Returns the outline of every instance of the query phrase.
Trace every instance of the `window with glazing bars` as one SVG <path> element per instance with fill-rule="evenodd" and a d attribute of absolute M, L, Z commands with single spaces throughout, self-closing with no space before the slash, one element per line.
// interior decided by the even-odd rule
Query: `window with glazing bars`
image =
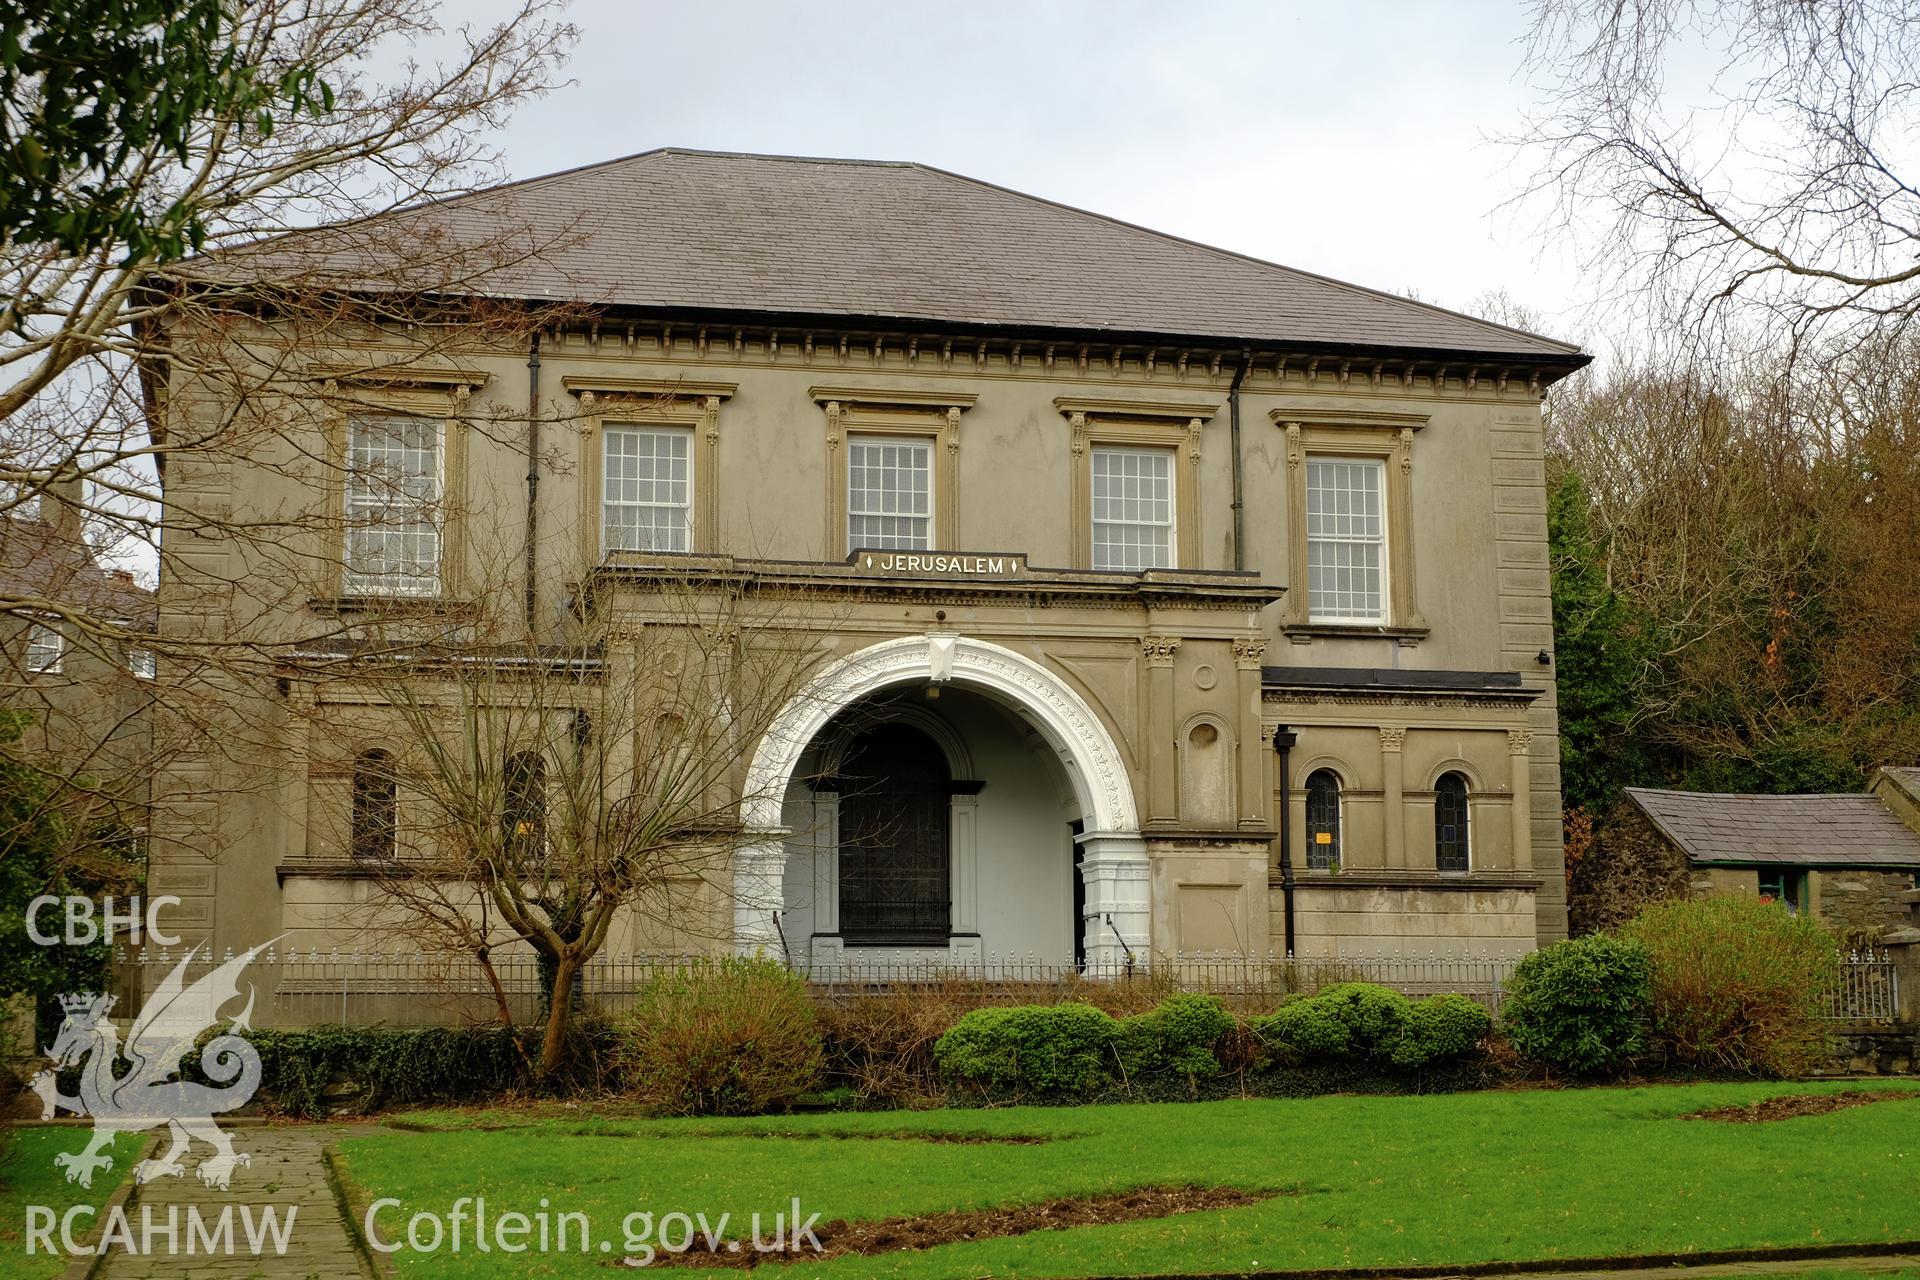
<path fill-rule="evenodd" d="M 1447 772 L 1436 781 L 1434 801 L 1436 868 L 1441 871 L 1466 872 L 1470 864 L 1470 844 L 1468 791 L 1465 779 L 1459 772 Z"/>
<path fill-rule="evenodd" d="M 441 584 L 441 422 L 408 416 L 357 419 L 350 423 L 344 502 L 346 524 L 344 589 L 348 594 L 418 596 L 438 594 Z"/>
<path fill-rule="evenodd" d="M 57 674 L 61 672 L 64 649 L 64 638 L 61 632 L 50 625 L 35 623 L 29 626 L 26 653 L 26 668 L 29 673 L 40 674 Z"/>
<path fill-rule="evenodd" d="M 1098 570 L 1127 571 L 1172 567 L 1174 557 L 1174 503 L 1172 473 L 1173 453 L 1168 450 L 1095 447 L 1091 453 L 1092 567 Z"/>
<path fill-rule="evenodd" d="M 932 441 L 875 437 L 851 437 L 848 441 L 848 550 L 925 550 L 931 547 L 932 511 Z"/>
<path fill-rule="evenodd" d="M 684 429 L 662 428 L 610 427 L 603 430 L 603 547 L 607 550 L 654 551 L 688 551 L 690 544 L 692 431 Z"/>
<path fill-rule="evenodd" d="M 1327 870 L 1338 868 L 1341 858 L 1340 782 L 1331 770 L 1321 769 L 1310 775 L 1306 783 L 1307 864 L 1310 870 Z"/>
<path fill-rule="evenodd" d="M 1310 621 L 1382 624 L 1386 621 L 1385 558 L 1384 464 L 1378 460 L 1310 458 L 1307 464 L 1307 536 Z"/>

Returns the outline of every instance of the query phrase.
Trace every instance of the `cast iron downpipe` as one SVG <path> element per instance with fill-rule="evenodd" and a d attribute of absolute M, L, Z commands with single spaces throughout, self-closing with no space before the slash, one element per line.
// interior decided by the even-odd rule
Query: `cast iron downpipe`
<path fill-rule="evenodd" d="M 527 421 L 528 432 L 527 505 L 524 556 L 526 622 L 530 640 L 537 639 L 537 545 L 539 470 L 539 459 L 541 435 L 539 414 L 540 336 L 537 330 L 530 338 Z"/>
<path fill-rule="evenodd" d="M 1240 388 L 1251 364 L 1251 351 L 1242 349 L 1240 365 L 1235 370 L 1229 389 L 1229 401 L 1231 458 L 1233 565 L 1236 570 L 1245 570 L 1243 519 L 1243 470 L 1241 446 Z"/>
<path fill-rule="evenodd" d="M 1279 855 L 1282 881 L 1285 955 L 1291 960 L 1295 951 L 1295 884 L 1291 853 L 1290 828 L 1290 752 L 1297 741 L 1297 735 L 1284 724 L 1275 727 L 1273 740 L 1279 766 L 1279 812 L 1278 817 Z"/>

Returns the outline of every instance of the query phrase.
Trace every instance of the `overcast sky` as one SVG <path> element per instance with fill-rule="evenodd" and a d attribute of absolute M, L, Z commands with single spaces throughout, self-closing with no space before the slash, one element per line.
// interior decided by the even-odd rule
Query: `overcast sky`
<path fill-rule="evenodd" d="M 520 113 L 502 138 L 512 175 L 522 178 L 663 146 L 922 162 L 1263 258 L 1458 308 L 1496 287 L 1542 314 L 1556 337 L 1581 338 L 1589 328 L 1578 274 L 1568 256 L 1540 235 L 1537 215 L 1501 211 L 1523 174 L 1496 137 L 1517 130 L 1530 96 L 1519 71 L 1526 17 L 1520 0 L 1354 3 L 1161 3 L 974 0 L 966 4 L 850 2 L 576 0 L 570 15 L 584 36 L 569 70 L 576 83 Z M 449 0 L 449 19 L 467 7 Z"/>

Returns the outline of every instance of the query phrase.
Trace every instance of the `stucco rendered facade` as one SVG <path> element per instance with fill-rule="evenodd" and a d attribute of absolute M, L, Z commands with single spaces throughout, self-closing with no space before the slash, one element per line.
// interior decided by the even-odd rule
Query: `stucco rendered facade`
<path fill-rule="evenodd" d="M 443 626 L 503 598 L 516 610 L 523 567 L 537 626 L 593 595 L 615 625 L 611 662 L 661 620 L 661 582 L 772 594 L 819 680 L 742 758 L 748 843 L 685 889 L 671 920 L 630 913 L 608 943 L 615 954 L 758 948 L 805 966 L 904 959 L 958 967 L 1016 956 L 1063 963 L 1284 951 L 1288 895 L 1298 955 L 1516 955 L 1566 932 L 1540 399 L 1544 384 L 1582 362 L 1573 350 L 1455 353 L 1433 348 L 1088 333 L 964 321 L 795 318 L 695 307 L 605 312 L 540 335 L 537 354 L 486 343 L 425 357 L 403 328 L 344 329 L 284 396 L 285 453 L 250 466 L 173 457 L 166 484 L 242 514 L 337 509 L 338 485 L 299 459 L 339 457 L 356 418 L 392 412 L 433 423 L 443 504 L 437 590 L 391 602 L 349 589 L 339 542 L 311 534 L 304 580 L 250 561 L 246 545 L 210 533 L 159 592 L 162 633 L 311 631 L 324 623 Z M 234 685 L 259 747 L 173 760 L 154 840 L 150 892 L 179 896 L 179 933 L 238 948 L 276 936 L 299 948 L 406 946 L 345 839 L 351 760 L 387 732 L 367 694 L 295 662 L 279 682 Z M 842 922 L 837 725 L 854 709 L 930 741 L 949 780 L 947 920 L 921 937 L 854 936 Z M 1321 459 L 1376 467 L 1380 608 L 1369 622 L 1317 619 L 1309 601 L 1308 472 Z M 634 427 L 684 441 L 685 550 L 617 550 L 607 534 L 609 435 Z M 1148 457 L 1167 499 L 1165 568 L 1101 569 L 1094 459 L 1105 448 Z M 911 444 L 928 486 L 922 546 L 879 550 L 859 545 L 850 451 L 882 441 Z M 1435 809 L 1464 789 L 1464 828 L 1439 852 Z M 162 398 L 167 414 L 195 414 L 195 388 L 181 376 Z M 1337 780 L 1337 839 L 1324 841 L 1326 774 Z M 528 565 L 529 460 L 539 476 Z M 1296 734 L 1283 779 L 1274 733 Z"/>

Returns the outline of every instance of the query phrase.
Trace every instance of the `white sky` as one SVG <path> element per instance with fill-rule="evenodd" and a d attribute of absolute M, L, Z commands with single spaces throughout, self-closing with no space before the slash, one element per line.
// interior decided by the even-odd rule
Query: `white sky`
<path fill-rule="evenodd" d="M 1495 138 L 1517 130 L 1530 96 L 1519 74 L 1525 19 L 1521 0 L 1149 4 L 1128 0 L 973 0 L 965 5 L 839 0 L 807 5 L 772 0 L 576 0 L 570 16 L 584 36 L 568 70 L 577 83 L 520 113 L 501 137 L 512 176 L 527 177 L 665 145 L 870 159 L 914 160 L 1304 269 L 1457 307 L 1496 287 L 1542 314 L 1555 337 L 1583 338 L 1590 299 L 1569 256 L 1541 236 L 1537 216 L 1500 211 L 1525 172 Z M 492 5 L 448 0 L 448 21 L 470 8 L 477 20 Z"/>

